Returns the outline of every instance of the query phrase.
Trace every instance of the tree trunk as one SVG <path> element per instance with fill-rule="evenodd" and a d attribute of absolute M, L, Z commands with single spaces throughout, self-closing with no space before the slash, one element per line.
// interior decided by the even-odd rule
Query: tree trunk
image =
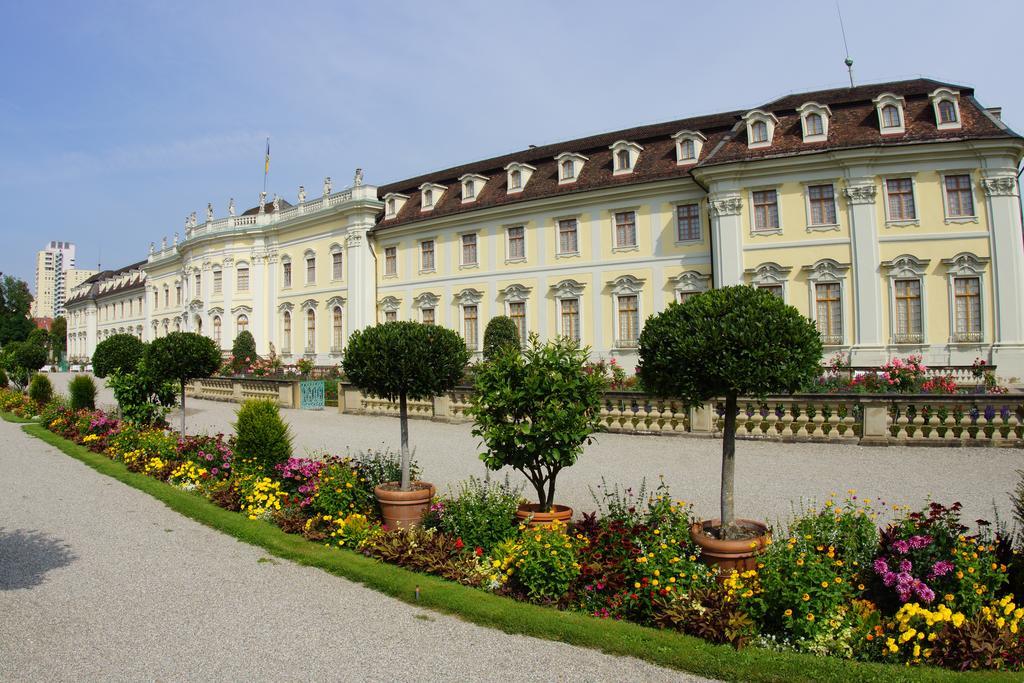
<path fill-rule="evenodd" d="M 548 483 L 548 488 L 545 505 L 544 504 L 545 511 L 551 511 L 554 505 L 555 485 L 555 481 L 557 476 L 557 472 L 551 472 Z"/>
<path fill-rule="evenodd" d="M 534 480 L 532 477 L 528 477 L 534 487 L 537 494 L 538 504 L 542 512 L 545 510 L 546 493 L 543 481 Z"/>
<path fill-rule="evenodd" d="M 183 439 L 185 438 L 185 382 L 181 380 L 181 429 L 180 438 Z"/>
<path fill-rule="evenodd" d="M 399 397 L 401 456 L 401 491 L 411 491 L 410 472 L 410 464 L 408 444 L 408 427 L 407 404 L 407 397 L 405 393 L 401 393 Z"/>
<path fill-rule="evenodd" d="M 733 393 L 726 395 L 723 442 L 721 486 L 721 528 L 723 532 L 735 523 L 734 498 L 735 448 L 735 439 L 737 404 L 737 396 Z"/>

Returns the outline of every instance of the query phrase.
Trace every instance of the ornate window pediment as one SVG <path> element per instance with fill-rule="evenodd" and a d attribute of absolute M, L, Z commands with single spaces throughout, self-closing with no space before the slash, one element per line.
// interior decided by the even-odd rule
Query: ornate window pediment
<path fill-rule="evenodd" d="M 413 298 L 413 306 L 420 309 L 427 308 L 436 308 L 440 300 L 439 296 L 431 292 L 424 292 Z"/>
<path fill-rule="evenodd" d="M 563 184 L 574 183 L 579 177 L 584 165 L 590 158 L 578 153 L 563 152 L 554 157 L 558 168 L 558 180 L 559 184 Z"/>
<path fill-rule="evenodd" d="M 881 263 L 882 267 L 886 270 L 890 278 L 903 279 L 918 278 L 925 275 L 930 261 L 929 259 L 919 259 L 911 255 L 904 254 L 888 261 Z"/>
<path fill-rule="evenodd" d="M 803 142 L 817 142 L 827 140 L 831 111 L 827 105 L 822 105 L 815 102 L 807 102 L 796 110 L 800 116 L 803 138 Z"/>
<path fill-rule="evenodd" d="M 948 259 L 943 259 L 942 263 L 946 268 L 948 274 L 956 276 L 976 276 L 984 273 L 986 264 L 991 260 L 987 257 L 978 257 L 972 253 L 968 252 L 962 252 Z"/>
<path fill-rule="evenodd" d="M 455 297 L 456 302 L 460 305 L 477 305 L 483 300 L 483 293 L 473 288 L 465 288 L 456 294 Z"/>
<path fill-rule="evenodd" d="M 522 192 L 532 175 L 537 169 L 533 166 L 528 164 L 516 162 L 513 162 L 504 167 L 507 174 L 507 193 L 512 194 Z"/>
<path fill-rule="evenodd" d="M 501 293 L 505 302 L 512 303 L 524 302 L 528 300 L 531 290 L 531 288 L 518 284 L 513 284 L 504 288 Z"/>
<path fill-rule="evenodd" d="M 586 285 L 573 279 L 565 279 L 551 286 L 551 291 L 556 299 L 563 299 L 578 298 L 582 295 Z"/>
<path fill-rule="evenodd" d="M 676 148 L 676 163 L 680 165 L 696 163 L 700 157 L 703 146 L 706 141 L 706 137 L 698 131 L 683 130 L 672 135 Z"/>
<path fill-rule="evenodd" d="M 778 124 L 778 119 L 771 113 L 758 109 L 747 112 L 742 117 L 746 124 L 748 148 L 752 149 L 768 147 L 772 144 L 775 129 Z"/>
<path fill-rule="evenodd" d="M 379 300 L 378 304 L 381 309 L 386 312 L 396 312 L 400 309 L 401 303 L 401 299 L 389 295 Z"/>
<path fill-rule="evenodd" d="M 475 201 L 480 194 L 488 180 L 488 177 L 478 174 L 463 174 L 459 179 L 462 190 L 462 203 L 470 203 Z"/>
<path fill-rule="evenodd" d="M 623 175 L 632 173 L 635 167 L 643 147 L 637 143 L 624 140 L 618 140 L 608 147 L 612 152 L 612 161 L 613 175 Z"/>
<path fill-rule="evenodd" d="M 234 315 L 243 314 L 252 314 L 252 307 L 245 305 L 240 305 L 232 308 L 230 312 Z"/>
<path fill-rule="evenodd" d="M 208 309 L 207 313 L 212 316 L 213 315 L 223 315 L 224 311 L 222 307 L 215 307 Z"/>
<path fill-rule="evenodd" d="M 670 278 L 678 299 L 681 294 L 701 292 L 706 291 L 709 287 L 711 276 L 696 271 L 690 270 Z"/>
<path fill-rule="evenodd" d="M 959 92 L 943 87 L 935 90 L 929 94 L 935 116 L 936 124 L 939 130 L 961 129 L 961 122 L 959 102 Z"/>
<path fill-rule="evenodd" d="M 423 183 L 419 188 L 421 195 L 421 211 L 428 211 L 433 209 L 440 201 L 447 187 L 434 183 Z"/>
<path fill-rule="evenodd" d="M 318 301 L 311 298 L 303 301 L 299 308 L 304 311 L 312 310 L 316 309 L 318 305 Z"/>
<path fill-rule="evenodd" d="M 791 267 L 784 267 L 774 262 L 768 262 L 761 264 L 754 268 L 745 270 L 745 274 L 750 278 L 751 285 L 762 287 L 767 286 L 781 285 L 787 282 L 788 276 L 792 269 Z"/>
<path fill-rule="evenodd" d="M 614 296 L 639 294 L 641 292 L 645 281 L 644 279 L 637 278 L 631 275 L 623 275 L 608 282 L 607 285 Z"/>
<path fill-rule="evenodd" d="M 344 297 L 338 296 L 333 296 L 326 301 L 326 307 L 330 310 L 336 306 L 340 306 L 344 307 L 346 300 Z"/>
<path fill-rule="evenodd" d="M 293 303 L 287 302 L 283 302 L 278 307 L 278 312 L 289 312 L 293 311 L 294 307 Z"/>
<path fill-rule="evenodd" d="M 383 198 L 385 205 L 385 218 L 395 218 L 409 199 L 408 195 L 397 193 L 387 193 Z"/>
<path fill-rule="evenodd" d="M 815 282 L 841 281 L 851 266 L 848 264 L 841 264 L 833 259 L 825 259 L 818 260 L 815 264 L 803 268 L 804 272 L 808 273 L 808 280 Z"/>

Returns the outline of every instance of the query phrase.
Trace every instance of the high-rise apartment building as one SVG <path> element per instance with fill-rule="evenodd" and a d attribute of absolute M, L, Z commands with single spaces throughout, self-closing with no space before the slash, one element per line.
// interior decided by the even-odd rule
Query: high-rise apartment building
<path fill-rule="evenodd" d="M 75 267 L 75 246 L 72 242 L 58 241 L 51 241 L 45 248 L 37 253 L 35 285 L 35 296 L 32 306 L 32 316 L 36 318 L 52 318 L 66 314 L 64 305 L 68 295 L 73 288 L 98 271 L 92 270 L 80 270 Z"/>

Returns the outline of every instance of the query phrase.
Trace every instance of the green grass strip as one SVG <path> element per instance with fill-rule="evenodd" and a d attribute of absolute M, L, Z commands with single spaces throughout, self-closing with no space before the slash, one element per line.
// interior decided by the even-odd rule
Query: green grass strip
<path fill-rule="evenodd" d="M 30 423 L 34 421 L 30 418 L 24 418 L 16 415 L 12 413 L 0 411 L 0 416 L 4 420 L 8 422 L 15 423 Z"/>
<path fill-rule="evenodd" d="M 345 549 L 329 548 L 283 532 L 269 522 L 249 520 L 245 515 L 224 510 L 204 498 L 128 469 L 119 463 L 51 433 L 39 424 L 24 425 L 23 430 L 90 466 L 97 471 L 151 495 L 179 513 L 240 540 L 262 548 L 278 557 L 317 568 L 359 583 L 416 606 L 458 616 L 466 621 L 506 632 L 572 644 L 616 655 L 634 657 L 657 665 L 712 678 L 733 681 L 785 682 L 802 681 L 849 683 L 853 681 L 1004 681 L 1020 680 L 1020 673 L 988 672 L 957 673 L 935 668 L 919 668 L 858 662 L 797 653 L 748 648 L 739 651 L 682 634 L 528 604 L 377 561 Z M 415 588 L 420 587 L 420 601 L 415 600 Z"/>

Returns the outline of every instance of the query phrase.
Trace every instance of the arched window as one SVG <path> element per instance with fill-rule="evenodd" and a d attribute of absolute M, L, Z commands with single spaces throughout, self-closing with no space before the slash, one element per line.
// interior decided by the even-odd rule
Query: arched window
<path fill-rule="evenodd" d="M 334 246 L 331 248 L 332 266 L 332 280 L 341 280 L 343 277 L 343 252 L 340 246 Z"/>
<path fill-rule="evenodd" d="M 305 256 L 306 276 L 305 280 L 307 284 L 314 284 L 316 280 L 316 258 L 314 252 L 306 252 Z"/>
<path fill-rule="evenodd" d="M 282 319 L 282 353 L 291 353 L 291 342 L 292 332 L 291 325 L 292 325 L 290 312 L 286 310 L 283 312 Z"/>
<path fill-rule="evenodd" d="M 522 185 L 522 174 L 520 170 L 513 170 L 510 175 L 510 185 L 511 189 L 520 189 Z"/>
<path fill-rule="evenodd" d="M 212 323 L 213 324 L 214 340 L 219 347 L 221 345 L 222 335 L 222 325 L 220 316 L 214 316 Z"/>
<path fill-rule="evenodd" d="M 691 160 L 695 158 L 695 145 L 693 139 L 685 139 L 680 143 L 681 159 L 687 160 Z"/>
<path fill-rule="evenodd" d="M 282 258 L 281 262 L 282 264 L 282 288 L 290 288 L 292 285 L 292 266 L 291 259 L 287 256 Z"/>
<path fill-rule="evenodd" d="M 423 202 L 424 206 L 429 207 L 433 205 L 433 195 L 431 189 L 426 189 L 423 193 Z"/>
<path fill-rule="evenodd" d="M 767 124 L 763 121 L 756 121 L 751 125 L 752 137 L 752 142 L 756 143 L 767 142 L 768 140 L 768 133 Z"/>
<path fill-rule="evenodd" d="M 901 122 L 899 110 L 896 106 L 890 104 L 883 107 L 882 110 L 882 124 L 883 128 L 898 128 L 901 126 Z"/>
<path fill-rule="evenodd" d="M 628 150 L 623 149 L 617 153 L 618 161 L 618 168 L 621 170 L 625 169 L 629 169 L 631 166 L 630 154 Z"/>
<path fill-rule="evenodd" d="M 306 340 L 305 353 L 315 353 L 315 329 L 316 325 L 315 318 L 315 311 L 309 308 L 306 312 Z"/>
<path fill-rule="evenodd" d="M 807 127 L 806 135 L 823 135 L 823 121 L 821 115 L 816 113 L 810 113 L 806 118 L 806 129 Z"/>
<path fill-rule="evenodd" d="M 237 317 L 236 321 L 237 327 L 236 333 L 240 333 L 246 331 L 248 327 L 248 317 L 244 314 L 242 314 Z"/>
<path fill-rule="evenodd" d="M 176 318 L 174 322 L 174 331 L 177 332 L 181 332 L 181 324 L 180 319 Z"/>
<path fill-rule="evenodd" d="M 341 306 L 334 306 L 332 313 L 332 350 L 341 350 L 343 342 L 343 323 L 342 310 Z"/>
<path fill-rule="evenodd" d="M 575 177 L 574 161 L 571 159 L 569 159 L 562 162 L 562 179 L 570 179 Z"/>
<path fill-rule="evenodd" d="M 938 107 L 940 123 L 955 123 L 957 120 L 956 108 L 952 101 L 946 100 L 939 101 Z"/>

